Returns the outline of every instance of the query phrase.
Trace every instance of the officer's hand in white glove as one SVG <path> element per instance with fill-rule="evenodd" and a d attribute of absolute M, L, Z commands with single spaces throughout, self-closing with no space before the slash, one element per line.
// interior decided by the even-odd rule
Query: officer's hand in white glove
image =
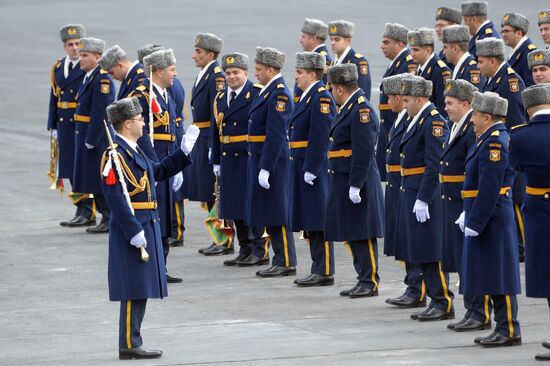
<path fill-rule="evenodd" d="M 182 172 L 180 172 L 173 177 L 172 188 L 174 192 L 178 191 L 181 187 L 183 183 L 183 176 Z"/>
<path fill-rule="evenodd" d="M 261 186 L 265 189 L 269 189 L 270 187 L 270 185 L 268 181 L 269 180 L 270 172 L 264 169 L 261 169 L 258 176 L 258 181 L 260 185 Z"/>
<path fill-rule="evenodd" d="M 147 242 L 146 240 L 144 231 L 142 230 L 137 234 L 132 237 L 130 243 L 137 248 L 143 247 L 146 248 L 147 246 Z"/>
<path fill-rule="evenodd" d="M 427 203 L 417 199 L 414 205 L 413 210 L 413 214 L 414 212 L 416 214 L 416 218 L 418 222 L 423 223 L 428 220 L 430 219 L 429 211 Z"/>
<path fill-rule="evenodd" d="M 219 177 L 220 175 L 220 165 L 218 164 L 213 164 L 213 172 L 216 177 Z"/>
<path fill-rule="evenodd" d="M 51 132 L 51 136 L 53 139 L 57 139 L 58 138 L 57 131 L 56 129 L 52 129 Z"/>
<path fill-rule="evenodd" d="M 86 148 L 89 150 L 93 149 L 96 147 L 87 143 L 85 143 Z"/>
<path fill-rule="evenodd" d="M 475 237 L 479 235 L 479 233 L 467 227 L 465 227 L 465 236 L 468 237 Z"/>
<path fill-rule="evenodd" d="M 351 203 L 357 204 L 361 202 L 360 189 L 361 188 L 353 187 L 351 186 L 349 189 L 349 199 L 353 202 Z"/>
<path fill-rule="evenodd" d="M 191 152 L 197 139 L 198 139 L 200 133 L 200 129 L 195 125 L 192 125 L 188 127 L 188 128 L 185 135 L 182 138 L 182 140 L 180 146 L 181 150 L 187 155 Z"/>
<path fill-rule="evenodd" d="M 317 177 L 317 176 L 311 173 L 306 171 L 304 174 L 304 180 L 307 184 L 312 185 L 314 185 L 314 181 Z"/>
<path fill-rule="evenodd" d="M 460 215 L 458 219 L 455 222 L 455 224 L 459 225 L 460 230 L 463 232 L 464 232 L 465 228 L 464 223 L 465 225 L 465 212 L 463 211 Z"/>

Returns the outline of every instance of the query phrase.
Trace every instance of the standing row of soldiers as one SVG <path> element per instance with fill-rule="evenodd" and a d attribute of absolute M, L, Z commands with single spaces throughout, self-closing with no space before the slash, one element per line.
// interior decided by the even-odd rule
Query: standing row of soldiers
<path fill-rule="evenodd" d="M 131 300 L 165 296 L 165 263 L 178 191 L 212 208 L 215 176 L 220 182 L 219 217 L 234 221 L 240 246 L 239 256 L 223 264 L 245 266 L 268 264 L 268 244 L 262 234 L 266 230 L 275 254 L 271 268 L 256 272 L 261 277 L 295 275 L 297 261 L 292 232 L 304 231 L 309 241 L 313 264 L 310 276 L 294 281 L 300 286 L 332 285 L 334 272 L 333 241 L 343 241 L 351 251 L 359 282 L 341 296 L 366 297 L 378 295 L 378 237 L 385 237 L 384 252 L 406 262 L 405 294 L 386 302 L 404 308 L 426 306 L 425 293 L 432 299 L 426 310 L 410 316 L 419 321 L 454 319 L 453 295 L 448 286 L 448 272 L 459 272 L 467 312 L 461 321 L 447 326 L 455 332 L 490 328 L 490 308 L 494 305 L 496 326 L 492 335 L 475 340 L 484 346 L 521 344 L 515 295 L 519 292 L 518 239 L 513 219 L 527 238 L 528 295 L 550 297 L 541 280 L 546 267 L 543 255 L 530 256 L 529 238 L 542 237 L 535 231 L 545 226 L 522 220 L 520 200 L 513 209 L 512 200 L 526 191 L 508 160 L 508 128 L 525 122 L 525 112 L 547 120 L 550 94 L 546 85 L 529 88 L 520 96 L 525 87 L 522 77 L 504 61 L 504 44 L 488 20 L 486 2 L 467 2 L 461 7 L 466 26 L 448 24 L 440 32 L 449 66 L 434 53 L 436 31 L 424 28 L 410 31 L 398 24 L 386 24 L 382 45 L 385 56 L 392 60 L 381 85 L 380 121 L 370 101 L 370 69 L 366 59 L 351 48 L 354 25 L 346 21 L 323 22 L 306 18 L 300 39 L 305 52 L 296 55 L 295 87 L 293 96 L 280 73 L 286 56 L 273 48 L 257 48 L 255 73 L 260 85 L 248 81 L 248 57 L 240 53 L 228 53 L 217 63 L 224 41 L 209 33 L 197 35 L 193 59 L 201 70 L 192 89 L 193 131 L 183 132 L 184 91 L 176 77 L 174 52 L 155 45 L 140 49 L 141 62 L 131 63 L 118 45 L 104 52 L 104 41 L 83 37 L 84 27 L 71 24 L 60 31 L 68 53 L 72 42 L 80 41 L 80 68 L 88 74 L 71 88 L 64 80 L 74 69 L 71 54 L 55 63 L 52 73 L 52 103 L 67 116 L 52 112 L 60 143 L 63 118 L 75 121 L 73 191 L 85 193 L 73 222 L 90 224 L 94 203 L 84 204 L 92 193 L 98 209 L 108 207 L 102 197 L 109 174 L 104 166 L 109 159 L 101 156 L 107 143 L 101 128 L 107 106 L 115 99 L 111 76 L 122 81 L 118 96 L 124 117 L 108 116 L 120 136 L 125 131 L 120 127 L 141 113 L 144 119 L 143 132 L 130 147 L 151 162 L 167 164 L 180 149 L 190 154 L 191 165 L 182 172 L 185 158 L 160 172 L 150 167 L 149 178 L 130 179 L 132 193 L 155 191 L 156 200 L 149 195 L 145 209 L 159 213 L 150 217 L 156 226 L 160 220 L 159 240 L 142 240 L 136 229 L 134 235 L 111 235 L 109 247 L 128 241 L 138 248 L 152 241 L 164 247 L 164 257 L 140 266 L 155 266 L 154 276 L 145 276 L 144 283 L 160 282 L 161 291 L 132 293 L 133 287 L 120 283 L 132 273 L 110 273 L 117 265 L 117 254 L 109 257 L 111 299 L 121 303 L 121 357 L 159 357 L 159 352 L 126 351 L 140 348 L 139 326 L 123 319 L 143 318 L 144 303 L 132 313 Z M 528 178 L 527 197 L 547 198 L 541 174 L 531 167 L 542 155 L 518 150 L 515 167 Z M 549 51 L 535 51 L 528 47 L 513 60 L 524 59 L 537 84 L 547 82 L 550 62 Z M 517 14 L 506 14 L 501 25 L 525 35 L 525 18 Z M 86 166 L 90 176 L 83 181 L 98 183 L 99 189 L 79 188 L 78 164 Z M 459 10 L 441 7 L 436 13 L 436 21 L 460 20 Z M 226 254 L 232 252 L 231 241 L 226 248 L 213 245 L 200 251 L 206 254 Z M 326 73 L 328 53 L 323 43 L 330 36 L 335 59 Z M 548 13 L 542 11 L 539 16 L 540 27 L 550 24 Z M 64 89 L 78 90 L 75 103 Z M 542 146 L 517 142 L 528 150 Z M 110 229 L 124 225 L 115 217 Z M 120 195 L 107 200 L 115 208 Z M 385 199 L 380 181 L 387 180 Z M 380 177 L 378 165 L 384 166 L 385 177 Z M 153 175 L 164 181 L 151 185 Z M 183 147 L 192 139 L 195 148 Z M 526 42 L 515 43 L 516 52 Z M 536 356 L 547 360 L 548 353 Z"/>

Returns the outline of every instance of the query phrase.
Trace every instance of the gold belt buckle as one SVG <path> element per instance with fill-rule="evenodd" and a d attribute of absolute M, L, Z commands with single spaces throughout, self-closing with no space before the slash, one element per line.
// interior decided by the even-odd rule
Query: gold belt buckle
<path fill-rule="evenodd" d="M 64 109 L 68 109 L 68 102 L 64 101 L 62 102 L 61 103 L 61 108 Z"/>
<path fill-rule="evenodd" d="M 229 144 L 230 142 L 230 136 L 222 136 L 222 142 L 225 144 Z"/>

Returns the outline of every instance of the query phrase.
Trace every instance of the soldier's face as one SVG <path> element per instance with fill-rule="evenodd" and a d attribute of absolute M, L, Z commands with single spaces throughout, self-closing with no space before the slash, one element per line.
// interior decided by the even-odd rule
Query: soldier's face
<path fill-rule="evenodd" d="M 475 20 L 476 17 L 472 16 L 465 16 L 463 17 L 464 23 L 464 25 L 468 26 L 469 32 L 472 36 L 476 33 L 478 26 L 476 21 Z"/>
<path fill-rule="evenodd" d="M 143 129 L 145 125 L 143 116 L 141 115 L 137 115 L 137 116 L 130 118 L 126 123 L 126 127 L 130 136 L 137 141 L 143 134 Z"/>
<path fill-rule="evenodd" d="M 195 63 L 196 66 L 202 68 L 204 67 L 214 59 L 214 53 L 208 51 L 201 48 L 195 48 L 195 49 L 192 55 L 192 58 Z"/>
<path fill-rule="evenodd" d="M 246 71 L 239 68 L 232 67 L 234 68 L 227 68 L 225 71 L 226 80 L 227 84 L 231 89 L 235 90 L 240 88 L 246 82 L 248 75 Z"/>
<path fill-rule="evenodd" d="M 445 110 L 448 114 L 451 121 L 457 124 L 460 120 L 466 113 L 469 109 L 469 103 L 465 102 L 453 97 L 445 96 Z"/>
<path fill-rule="evenodd" d="M 421 46 L 415 46 L 411 47 L 411 54 L 415 63 L 421 66 L 426 62 L 433 52 L 433 50 L 431 47 Z"/>
<path fill-rule="evenodd" d="M 439 40 L 443 39 L 442 38 L 443 33 L 443 29 L 448 26 L 452 24 L 448 21 L 440 19 L 441 20 L 437 20 L 435 24 L 435 31 Z"/>
<path fill-rule="evenodd" d="M 121 81 L 124 80 L 124 79 L 126 75 L 126 71 L 121 63 L 117 64 L 107 71 L 115 80 Z"/>
<path fill-rule="evenodd" d="M 445 56 L 450 63 L 455 64 L 458 62 L 458 54 L 457 50 L 458 46 L 454 46 L 453 44 L 445 43 L 444 42 L 443 48 L 443 52 Z"/>
<path fill-rule="evenodd" d="M 546 23 L 544 23 L 539 26 L 540 33 L 544 43 L 549 44 L 550 44 L 550 24 Z"/>
<path fill-rule="evenodd" d="M 388 104 L 389 104 L 392 111 L 392 112 L 397 113 L 401 112 L 404 108 L 404 104 L 403 99 L 404 98 L 399 95 L 389 95 L 388 98 Z"/>
<path fill-rule="evenodd" d="M 172 65 L 168 67 L 158 71 L 159 80 L 162 85 L 159 85 L 165 88 L 171 87 L 173 84 L 173 79 L 177 74 L 175 65 Z"/>
<path fill-rule="evenodd" d="M 315 46 L 314 41 L 315 39 L 316 38 L 308 34 L 302 32 L 301 35 L 299 43 L 304 51 L 309 52 L 313 50 Z"/>
<path fill-rule="evenodd" d="M 64 50 L 71 60 L 75 60 L 79 58 L 79 54 L 80 40 L 78 39 L 69 39 L 71 40 L 67 40 L 64 44 Z"/>
<path fill-rule="evenodd" d="M 421 107 L 420 102 L 418 97 L 410 96 L 402 96 L 405 109 L 407 109 L 407 112 L 410 117 L 414 117 L 420 110 Z"/>
<path fill-rule="evenodd" d="M 475 134 L 478 136 L 482 134 L 488 127 L 491 123 L 491 116 L 487 114 L 474 110 L 472 114 L 471 120 L 473 124 Z"/>
<path fill-rule="evenodd" d="M 331 92 L 333 96 L 335 103 L 340 106 L 345 102 L 347 98 L 345 93 L 345 89 L 341 86 L 336 84 L 332 84 L 331 87 Z"/>
<path fill-rule="evenodd" d="M 98 64 L 98 61 L 100 58 L 102 56 L 96 53 L 84 52 L 80 52 L 80 58 L 79 56 L 80 65 L 81 69 L 86 72 L 87 72 L 95 68 Z"/>
<path fill-rule="evenodd" d="M 534 80 L 536 84 L 549 83 L 550 83 L 550 67 L 546 65 L 537 65 L 532 68 L 532 75 Z"/>
<path fill-rule="evenodd" d="M 259 83 L 263 85 L 265 85 L 271 80 L 272 76 L 270 70 L 271 68 L 261 64 L 256 64 L 255 69 L 255 76 Z"/>
<path fill-rule="evenodd" d="M 501 28 L 501 35 L 504 42 L 507 46 L 514 48 L 516 45 L 523 36 L 523 35 L 520 30 L 516 30 L 512 27 L 508 25 L 506 25 Z"/>
<path fill-rule="evenodd" d="M 341 55 L 350 44 L 351 40 L 351 38 L 340 37 L 338 36 L 332 36 L 330 37 L 331 43 L 331 49 L 335 54 L 340 55 Z"/>
<path fill-rule="evenodd" d="M 317 81 L 315 73 L 310 71 L 304 70 L 306 69 L 297 68 L 295 71 L 295 81 L 298 87 L 303 91 L 304 91 L 313 83 Z"/>
<path fill-rule="evenodd" d="M 490 58 L 482 56 L 478 56 L 478 66 L 481 74 L 486 77 L 492 77 L 496 71 L 494 68 L 495 63 L 496 65 L 496 61 L 494 58 Z"/>
<path fill-rule="evenodd" d="M 403 47 L 399 46 L 403 44 L 387 37 L 383 37 L 380 47 L 384 55 L 387 59 L 393 60 L 401 50 L 402 48 Z"/>

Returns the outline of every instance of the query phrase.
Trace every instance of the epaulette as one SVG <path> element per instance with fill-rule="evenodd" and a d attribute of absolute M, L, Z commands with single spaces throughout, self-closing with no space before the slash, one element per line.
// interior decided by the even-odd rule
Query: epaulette
<path fill-rule="evenodd" d="M 361 96 L 357 99 L 357 103 L 360 104 L 364 103 L 366 100 L 367 99 L 363 96 Z"/>
<path fill-rule="evenodd" d="M 62 61 L 62 59 L 58 59 L 54 64 L 54 66 L 56 69 L 61 67 Z"/>
<path fill-rule="evenodd" d="M 437 61 L 437 62 L 440 67 L 443 68 L 447 67 L 447 66 L 444 61 L 440 60 Z"/>
<path fill-rule="evenodd" d="M 258 89 L 262 89 L 264 87 L 263 85 L 259 83 L 257 83 L 253 84 L 254 87 Z"/>
<path fill-rule="evenodd" d="M 522 127 L 524 127 L 528 125 L 527 123 L 521 123 L 523 124 L 519 124 L 511 127 L 511 131 L 514 131 Z"/>
<path fill-rule="evenodd" d="M 357 58 L 362 58 L 363 56 L 363 55 L 359 53 L 355 53 L 354 56 Z"/>
<path fill-rule="evenodd" d="M 536 46 L 534 44 L 530 44 L 527 46 L 528 50 L 532 50 L 536 49 Z"/>
<path fill-rule="evenodd" d="M 325 56 L 329 55 L 328 54 L 326 51 L 322 50 L 321 52 L 320 50 L 320 54 L 321 54 Z"/>
<path fill-rule="evenodd" d="M 439 115 L 439 112 L 435 109 L 431 111 L 430 114 L 431 116 L 435 116 Z"/>
<path fill-rule="evenodd" d="M 142 92 L 146 90 L 146 86 L 142 85 L 141 85 L 137 87 L 136 90 Z"/>
<path fill-rule="evenodd" d="M 320 100 L 318 101 L 323 102 L 328 102 L 328 103 L 332 102 L 331 98 L 327 98 L 323 97 L 318 99 Z"/>
<path fill-rule="evenodd" d="M 319 93 L 325 91 L 326 89 L 326 88 L 322 86 L 323 87 L 319 87 L 317 90 Z"/>
<path fill-rule="evenodd" d="M 495 131 L 493 131 L 490 136 L 500 137 L 498 136 L 500 136 L 500 132 L 497 130 Z"/>
<path fill-rule="evenodd" d="M 470 65 L 476 65 L 477 64 L 476 60 L 471 60 L 469 64 Z"/>
<path fill-rule="evenodd" d="M 412 61 L 413 59 L 413 58 L 410 54 L 406 56 L 406 61 Z"/>
<path fill-rule="evenodd" d="M 140 74 L 144 73 L 144 70 L 142 68 L 138 68 L 136 71 L 136 74 Z"/>
<path fill-rule="evenodd" d="M 222 70 L 221 69 L 219 66 L 216 66 L 214 69 L 214 73 L 221 73 Z"/>
<path fill-rule="evenodd" d="M 276 88 L 281 89 L 279 88 L 284 88 L 284 84 L 282 83 L 281 83 L 277 85 Z"/>
<path fill-rule="evenodd" d="M 100 69 L 99 72 L 101 74 L 108 74 L 108 72 L 102 69 Z"/>
<path fill-rule="evenodd" d="M 513 68 L 509 67 L 507 69 L 508 75 L 514 74 L 515 72 Z"/>
<path fill-rule="evenodd" d="M 491 28 L 487 28 L 485 31 L 485 34 L 492 34 L 493 33 Z"/>

